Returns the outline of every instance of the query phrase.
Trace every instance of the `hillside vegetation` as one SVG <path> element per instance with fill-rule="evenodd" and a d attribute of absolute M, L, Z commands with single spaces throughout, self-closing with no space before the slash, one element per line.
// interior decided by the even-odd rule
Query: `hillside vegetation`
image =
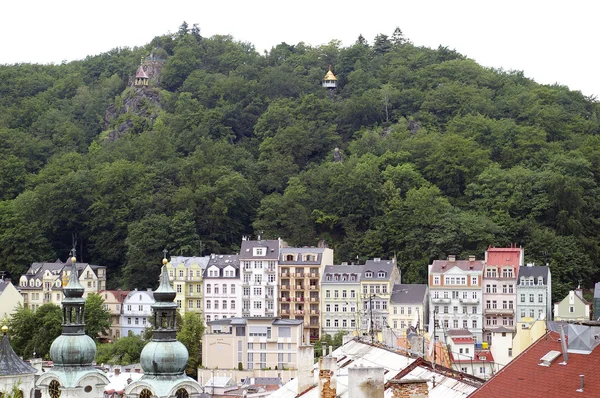
<path fill-rule="evenodd" d="M 599 212 L 600 145 L 598 102 L 566 87 L 539 85 L 519 72 L 485 68 L 449 48 L 430 49 L 411 44 L 397 29 L 392 36 L 380 34 L 370 44 L 361 36 L 353 46 L 343 47 L 337 41 L 321 46 L 279 44 L 262 56 L 251 44 L 238 42 L 229 36 L 204 37 L 184 24 L 176 34 L 157 37 L 141 48 L 121 49 L 59 65 L 0 65 L 0 267 L 17 276 L 33 262 L 64 258 L 76 240 L 78 254 L 84 261 L 109 266 L 109 285 L 125 288 L 155 286 L 163 248 L 169 249 L 171 255 L 197 255 L 238 251 L 242 235 L 261 233 L 264 238 L 282 238 L 294 245 L 314 245 L 323 238 L 335 250 L 336 262 L 397 255 L 404 282 L 425 282 L 428 263 L 449 254 L 482 256 L 488 245 L 523 245 L 528 262 L 551 264 L 555 295 L 562 295 L 579 283 L 588 288 L 600 277 Z M 105 121 L 106 109 L 122 110 L 127 99 L 134 94 L 127 84 L 143 57 L 157 51 L 166 59 L 158 87 L 148 89 L 161 104 L 140 97 L 135 112 L 123 112 Z M 338 78 L 338 90 L 332 95 L 320 85 L 329 64 Z M 108 133 L 122 124 L 128 128 L 116 138 Z M 343 161 L 333 161 L 335 148 L 339 147 Z"/>

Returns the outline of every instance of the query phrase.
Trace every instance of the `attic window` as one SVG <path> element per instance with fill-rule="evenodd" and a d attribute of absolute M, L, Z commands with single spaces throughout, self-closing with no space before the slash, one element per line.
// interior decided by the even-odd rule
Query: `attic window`
<path fill-rule="evenodd" d="M 367 278 L 371 278 L 373 277 L 373 273 L 371 271 L 367 271 L 365 274 L 366 279 Z"/>
<path fill-rule="evenodd" d="M 386 272 L 384 271 L 379 271 L 378 276 L 378 278 L 385 278 L 386 276 Z"/>
<path fill-rule="evenodd" d="M 350 281 L 355 281 L 356 277 L 355 275 L 350 275 Z"/>
<path fill-rule="evenodd" d="M 487 360 L 486 359 L 486 356 L 480 356 L 479 359 L 483 361 Z"/>
<path fill-rule="evenodd" d="M 330 281 L 331 280 L 331 276 L 329 275 L 327 275 L 326 278 L 327 281 Z"/>
<path fill-rule="evenodd" d="M 339 276 L 337 275 L 335 275 L 334 278 L 335 281 L 338 281 L 339 280 Z"/>

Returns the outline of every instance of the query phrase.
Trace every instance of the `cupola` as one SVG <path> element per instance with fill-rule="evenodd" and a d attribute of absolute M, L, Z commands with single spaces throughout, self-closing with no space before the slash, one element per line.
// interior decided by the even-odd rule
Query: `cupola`
<path fill-rule="evenodd" d="M 322 81 L 322 86 L 331 90 L 335 89 L 337 86 L 337 79 L 335 75 L 333 73 L 331 69 L 331 65 L 329 65 L 329 69 Z"/>

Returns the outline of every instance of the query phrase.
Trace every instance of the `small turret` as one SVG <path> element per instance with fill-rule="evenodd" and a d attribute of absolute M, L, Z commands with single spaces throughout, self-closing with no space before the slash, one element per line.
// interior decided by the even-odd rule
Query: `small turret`
<path fill-rule="evenodd" d="M 331 90 L 335 89 L 337 86 L 337 79 L 336 77 L 333 73 L 331 69 L 331 65 L 329 65 L 329 69 L 322 81 L 322 86 Z"/>
<path fill-rule="evenodd" d="M 134 84 L 136 86 L 148 86 L 149 81 L 149 77 L 148 76 L 144 70 L 142 65 L 141 63 L 137 70 L 135 77 Z"/>

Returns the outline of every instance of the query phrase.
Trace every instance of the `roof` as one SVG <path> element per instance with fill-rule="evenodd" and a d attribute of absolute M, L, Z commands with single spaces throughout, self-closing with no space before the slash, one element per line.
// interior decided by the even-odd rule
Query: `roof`
<path fill-rule="evenodd" d="M 458 344 L 474 344 L 474 339 L 470 337 L 451 337 L 453 343 Z"/>
<path fill-rule="evenodd" d="M 493 364 L 495 362 L 491 351 L 487 350 L 476 350 L 474 354 L 473 358 L 467 358 L 463 356 L 459 355 L 455 358 L 452 352 L 448 353 L 450 357 L 451 362 L 459 364 L 460 363 L 489 363 Z"/>
<path fill-rule="evenodd" d="M 236 385 L 232 378 L 228 376 L 214 376 L 216 377 L 211 377 L 205 384 L 204 386 L 206 387 L 221 388 L 225 387 L 236 386 Z"/>
<path fill-rule="evenodd" d="M 514 266 L 518 266 L 522 265 L 523 261 L 523 249 L 518 247 L 504 248 L 499 248 L 489 247 L 486 253 L 486 261 L 487 265 L 499 266 L 510 265 Z"/>
<path fill-rule="evenodd" d="M 484 261 L 478 260 L 471 261 L 467 260 L 456 260 L 452 261 L 448 260 L 434 260 L 431 266 L 430 273 L 443 273 L 455 267 L 457 267 L 464 271 L 482 271 L 484 266 Z"/>
<path fill-rule="evenodd" d="M 0 280 L 0 294 L 2 293 L 9 284 L 11 284 L 11 282 L 8 282 L 4 280 Z"/>
<path fill-rule="evenodd" d="M 323 273 L 322 284 L 328 284 L 333 283 L 337 284 L 360 283 L 362 273 L 364 269 L 364 265 L 326 265 Z M 337 281 L 332 277 L 330 281 L 325 278 L 329 275 L 332 276 L 336 274 L 341 275 L 345 274 L 348 275 L 354 274 L 356 277 L 355 281 L 346 280 L 342 280 L 341 276 Z"/>
<path fill-rule="evenodd" d="M 518 275 L 519 279 L 516 283 L 520 284 L 520 280 L 522 277 L 527 278 L 534 277 L 534 284 L 537 286 L 538 278 L 542 276 L 544 285 L 547 285 L 548 279 L 548 273 L 549 269 L 548 266 L 522 266 L 519 268 Z"/>
<path fill-rule="evenodd" d="M 209 261 L 210 257 L 208 256 L 197 257 L 195 256 L 191 257 L 177 256 L 172 256 L 169 263 L 172 267 L 177 268 L 180 264 L 188 268 L 193 265 L 198 265 L 201 269 L 205 269 Z"/>
<path fill-rule="evenodd" d="M 559 365 L 563 358 L 556 359 L 548 366 L 540 366 L 541 358 L 552 350 L 561 352 L 560 333 L 550 331 L 535 342 L 527 349 L 499 371 L 484 385 L 470 396 L 487 398 L 504 397 L 574 397 L 597 396 L 600 389 L 600 349 L 596 348 L 588 355 L 569 353 L 567 365 Z M 580 375 L 585 375 L 584 393 L 576 392 L 580 385 Z"/>
<path fill-rule="evenodd" d="M 385 271 L 386 275 L 385 280 L 389 280 L 393 270 L 396 266 L 396 260 L 390 260 L 372 259 L 365 262 L 362 278 L 364 279 L 373 280 L 382 279 L 377 276 L 379 271 Z M 369 278 L 366 277 L 366 272 L 371 271 L 373 276 Z"/>
<path fill-rule="evenodd" d="M 220 255 L 212 254 L 209 259 L 203 274 L 203 279 L 214 279 L 225 278 L 223 270 L 228 267 L 231 267 L 235 269 L 235 275 L 227 278 L 235 278 L 239 279 L 239 255 Z M 211 276 L 208 271 L 209 267 L 214 267 L 218 268 L 219 272 L 219 276 Z"/>
<path fill-rule="evenodd" d="M 337 388 L 336 397 L 349 398 L 349 390 L 348 367 L 384 367 L 385 398 L 391 398 L 393 395 L 391 386 L 395 380 L 411 381 L 418 380 L 427 380 L 430 398 L 443 398 L 466 397 L 485 381 L 463 373 L 440 367 L 435 370 L 420 358 L 413 358 L 383 347 L 355 339 L 348 342 L 333 352 L 332 356 L 337 358 L 336 384 Z M 288 398 L 297 397 L 298 378 L 294 378 L 269 396 L 273 398 Z M 313 367 L 314 386 L 301 393 L 302 398 L 318 398 L 317 386 L 319 377 L 318 364 Z M 435 377 L 435 387 L 432 381 Z"/>
<path fill-rule="evenodd" d="M 398 284 L 393 286 L 393 291 L 390 299 L 391 303 L 400 304 L 423 304 L 427 293 L 427 284 Z"/>
<path fill-rule="evenodd" d="M 0 376 L 24 375 L 29 374 L 34 374 L 38 371 L 33 367 L 21 359 L 14 351 L 10 343 L 7 335 L 4 333 L 0 342 Z"/>
<path fill-rule="evenodd" d="M 135 78 L 143 78 L 148 79 L 148 77 L 142 66 L 143 65 L 140 65 L 137 70 Z"/>
<path fill-rule="evenodd" d="M 239 258 L 242 259 L 248 259 L 277 260 L 279 257 L 280 240 L 243 240 L 241 246 Z M 265 256 L 254 256 L 252 248 L 261 248 L 267 248 Z"/>
<path fill-rule="evenodd" d="M 333 81 L 338 79 L 336 77 L 333 73 L 331 69 L 331 64 L 328 71 L 323 79 L 323 80 L 328 81 Z"/>
<path fill-rule="evenodd" d="M 323 253 L 325 252 L 325 248 L 310 247 L 298 248 L 286 247 L 288 248 L 281 248 L 280 251 L 279 265 L 296 264 L 319 265 L 322 261 Z M 316 258 L 312 261 L 308 261 L 300 256 L 295 260 L 290 261 L 285 259 L 286 254 L 315 254 Z"/>
<path fill-rule="evenodd" d="M 470 330 L 466 329 L 448 329 L 446 332 L 447 335 L 451 337 L 472 337 L 472 333 Z"/>

